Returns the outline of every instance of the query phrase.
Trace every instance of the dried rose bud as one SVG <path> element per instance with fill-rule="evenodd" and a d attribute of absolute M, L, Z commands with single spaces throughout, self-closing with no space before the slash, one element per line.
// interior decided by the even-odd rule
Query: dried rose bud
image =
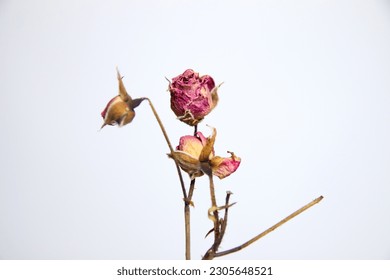
<path fill-rule="evenodd" d="M 131 122 L 135 116 L 134 108 L 136 108 L 142 101 L 147 98 L 142 98 L 132 99 L 125 89 L 122 79 L 117 68 L 117 77 L 119 84 L 119 95 L 111 99 L 108 103 L 105 108 L 102 112 L 101 115 L 104 121 L 103 125 L 100 127 L 102 128 L 107 125 L 114 125 L 123 126 Z"/>
<path fill-rule="evenodd" d="M 211 112 L 218 102 L 218 96 L 217 91 L 220 85 L 215 87 L 215 82 L 211 76 L 206 75 L 199 77 L 199 74 L 190 69 L 188 69 L 182 74 L 172 79 L 172 81 L 169 85 L 169 89 L 171 96 L 171 108 L 178 118 L 182 121 L 192 126 L 198 124 L 205 116 Z"/>
<path fill-rule="evenodd" d="M 189 174 L 191 178 L 199 177 L 206 173 L 212 174 L 222 179 L 230 175 L 236 171 L 241 163 L 241 159 L 230 152 L 231 156 L 226 158 L 215 156 L 214 149 L 214 144 L 216 136 L 216 129 L 213 129 L 213 134 L 207 138 L 200 132 L 196 132 L 196 136 L 184 136 L 180 138 L 179 144 L 173 154 L 169 154 L 170 157 L 176 159 L 180 167 Z"/>

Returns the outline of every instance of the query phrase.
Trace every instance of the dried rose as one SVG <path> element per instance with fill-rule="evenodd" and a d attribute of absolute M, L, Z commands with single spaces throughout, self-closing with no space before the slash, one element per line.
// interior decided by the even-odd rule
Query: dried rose
<path fill-rule="evenodd" d="M 199 177 L 206 173 L 208 175 L 212 174 L 222 179 L 234 173 L 240 165 L 241 159 L 231 152 L 227 152 L 232 156 L 226 158 L 215 156 L 214 149 L 214 144 L 216 136 L 216 129 L 214 128 L 211 136 L 207 138 L 200 132 L 196 132 L 196 136 L 184 136 L 180 138 L 180 142 L 176 149 L 176 151 L 168 155 L 172 158 L 176 159 L 180 167 L 189 174 L 191 178 Z"/>
<path fill-rule="evenodd" d="M 118 69 L 117 70 L 117 77 L 119 84 L 119 95 L 111 99 L 108 103 L 105 108 L 102 112 L 101 115 L 104 121 L 103 125 L 100 127 L 102 128 L 107 125 L 116 125 L 123 126 L 131 122 L 135 116 L 134 108 L 136 108 L 142 101 L 147 98 L 142 98 L 132 99 L 125 89 L 123 82 Z"/>
<path fill-rule="evenodd" d="M 197 124 L 208 114 L 214 109 L 218 102 L 218 96 L 217 91 L 220 85 L 215 87 L 215 82 L 211 76 L 206 75 L 199 77 L 199 74 L 190 69 L 188 69 L 182 74 L 172 79 L 172 81 L 169 85 L 169 89 L 171 97 L 171 108 L 178 118 L 182 121 L 192 126 Z"/>

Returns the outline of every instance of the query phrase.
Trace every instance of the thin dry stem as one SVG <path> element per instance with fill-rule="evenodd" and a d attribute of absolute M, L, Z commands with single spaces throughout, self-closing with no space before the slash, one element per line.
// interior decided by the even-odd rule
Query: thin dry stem
<path fill-rule="evenodd" d="M 215 190 L 213 179 L 213 175 L 210 173 L 209 175 L 208 173 L 210 185 L 210 192 L 211 202 L 212 206 L 211 207 L 209 211 L 213 211 L 213 215 L 211 217 L 209 213 L 209 215 L 212 219 L 214 226 L 213 230 L 214 232 L 214 241 L 212 245 L 205 255 L 202 259 L 206 260 L 210 260 L 214 258 L 215 255 L 222 240 L 222 238 L 220 238 L 220 222 L 219 217 L 218 208 L 216 203 Z"/>
<path fill-rule="evenodd" d="M 224 217 L 221 224 L 221 230 L 220 239 L 219 243 L 221 243 L 223 238 L 226 231 L 227 224 L 228 218 L 228 209 L 230 208 L 229 205 L 230 196 L 232 195 L 232 192 L 228 191 L 226 196 L 225 203 L 225 210 Z"/>
<path fill-rule="evenodd" d="M 239 251 L 247 247 L 258 240 L 274 230 L 287 222 L 303 212 L 318 203 L 323 199 L 322 195 L 311 202 L 302 207 L 285 218 L 271 227 L 266 230 L 243 244 L 229 250 L 224 251 L 217 253 L 216 253 L 214 257 L 219 257 Z"/>
<path fill-rule="evenodd" d="M 195 178 L 191 180 L 190 186 L 188 194 L 188 200 L 190 204 L 192 204 L 191 200 L 192 200 L 193 193 L 195 188 L 195 181 L 196 179 Z"/>
<path fill-rule="evenodd" d="M 191 255 L 190 248 L 191 250 L 190 237 L 190 213 L 188 197 L 187 196 L 187 192 L 185 188 L 184 182 L 181 171 L 176 159 L 174 158 L 173 158 L 175 163 L 180 182 L 183 195 L 183 199 L 185 203 L 184 209 L 185 223 L 185 256 L 186 260 L 187 260 L 191 259 Z M 153 105 L 153 104 L 149 98 L 146 98 L 148 101 L 152 111 L 159 125 L 170 150 L 171 154 L 174 152 L 173 148 L 168 137 L 167 133 L 157 112 Z"/>
<path fill-rule="evenodd" d="M 193 202 L 191 201 L 195 185 L 195 179 L 193 179 L 192 181 L 191 179 L 190 187 L 187 199 L 185 202 L 184 213 L 185 211 L 185 230 L 186 236 L 185 234 L 186 242 L 186 260 L 190 260 L 191 258 L 191 242 L 190 235 L 191 237 L 190 224 L 190 206 L 194 206 Z"/>
<path fill-rule="evenodd" d="M 226 231 L 228 216 L 228 210 L 231 206 L 235 204 L 236 203 L 229 204 L 230 197 L 232 193 L 228 190 L 225 201 L 225 205 L 224 207 L 220 207 L 218 208 L 223 208 L 225 209 L 224 218 L 220 220 L 219 224 L 220 228 L 220 232 L 217 238 L 215 238 L 213 245 L 208 249 L 206 253 L 203 257 L 202 259 L 205 260 L 210 260 L 214 258 L 220 245 L 222 242 L 224 235 Z"/>
<path fill-rule="evenodd" d="M 191 241 L 190 236 L 191 231 L 190 224 L 190 209 L 189 204 L 185 202 L 184 210 L 185 218 L 185 258 L 186 260 L 190 260 L 191 258 Z"/>
<path fill-rule="evenodd" d="M 153 105 L 153 104 L 149 98 L 146 98 L 148 101 L 154 115 L 161 129 L 165 139 L 167 143 L 171 153 L 172 155 L 174 151 L 167 134 L 165 129 L 159 116 Z M 184 198 L 184 200 L 187 200 L 187 194 L 184 183 L 180 168 L 175 158 L 174 160 L 175 164 L 177 169 L 177 171 L 180 181 L 183 194 Z"/>
<path fill-rule="evenodd" d="M 213 175 L 211 174 L 209 174 L 210 189 L 211 205 L 212 208 L 217 209 L 217 206 L 215 194 L 215 189 L 213 179 Z M 219 227 L 219 219 L 218 210 L 214 210 L 213 212 L 214 220 L 214 231 L 215 241 L 219 236 L 219 232 L 220 234 Z"/>
<path fill-rule="evenodd" d="M 190 260 L 191 258 L 191 239 L 190 210 L 190 206 L 194 206 L 193 201 L 192 203 L 192 198 L 195 187 L 195 179 L 192 179 L 191 181 L 189 190 L 187 198 L 184 202 L 185 225 L 185 242 L 186 246 L 185 253 L 186 260 Z M 195 125 L 194 128 L 194 136 L 196 135 L 197 129 L 197 125 Z"/>

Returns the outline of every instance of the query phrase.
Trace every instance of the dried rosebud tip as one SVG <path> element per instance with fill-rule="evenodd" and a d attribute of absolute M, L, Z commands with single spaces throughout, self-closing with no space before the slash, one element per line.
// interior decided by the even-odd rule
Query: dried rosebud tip
<path fill-rule="evenodd" d="M 217 90 L 219 86 L 216 87 L 213 78 L 210 76 L 206 75 L 199 77 L 199 74 L 190 69 L 188 69 L 182 74 L 172 79 L 172 82 L 169 83 L 169 89 L 171 96 L 171 108 L 178 118 L 180 120 L 192 126 L 198 124 L 206 115 L 210 113 L 217 104 L 218 98 Z"/>
<path fill-rule="evenodd" d="M 101 115 L 104 121 L 103 125 L 100 127 L 102 128 L 107 125 L 114 125 L 123 126 L 131 122 L 135 116 L 134 108 L 139 106 L 143 100 L 148 98 L 138 98 L 133 100 L 127 92 L 123 83 L 122 78 L 117 68 L 117 76 L 119 87 L 119 91 L 118 95 L 110 100 L 103 111 L 102 111 Z"/>

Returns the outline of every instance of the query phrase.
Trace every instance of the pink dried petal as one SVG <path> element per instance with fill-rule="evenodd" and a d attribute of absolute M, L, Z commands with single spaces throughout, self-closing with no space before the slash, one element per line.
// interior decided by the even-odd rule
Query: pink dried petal
<path fill-rule="evenodd" d="M 222 179 L 230 175 L 235 172 L 238 168 L 241 162 L 240 158 L 234 155 L 234 153 L 231 153 L 232 156 L 230 158 L 214 157 L 211 161 L 212 171 L 213 175 L 214 175 Z"/>
<path fill-rule="evenodd" d="M 201 132 L 197 132 L 196 135 L 196 136 L 201 142 L 203 146 L 206 145 L 207 141 L 207 139 Z"/>
<path fill-rule="evenodd" d="M 202 85 L 207 89 L 205 90 L 212 91 L 215 87 L 215 83 L 212 77 L 208 75 L 205 75 L 200 78 Z"/>
<path fill-rule="evenodd" d="M 198 138 L 194 136 L 184 136 L 180 138 L 179 145 L 177 146 L 177 150 L 180 151 L 184 152 L 188 154 L 197 159 L 198 159 L 200 155 L 203 148 L 203 146 L 202 141 Z"/>

